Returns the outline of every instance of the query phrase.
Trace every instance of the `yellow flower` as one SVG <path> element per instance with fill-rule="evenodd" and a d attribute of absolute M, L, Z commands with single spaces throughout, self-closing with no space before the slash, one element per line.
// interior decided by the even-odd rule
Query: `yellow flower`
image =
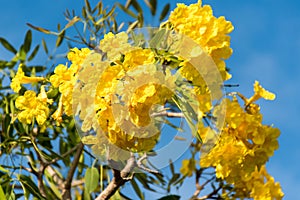
<path fill-rule="evenodd" d="M 194 171 L 195 171 L 196 167 L 196 161 L 193 159 L 189 159 L 191 160 L 183 160 L 182 162 L 182 166 L 180 170 L 181 174 L 185 176 L 190 176 L 188 177 L 192 176 Z"/>
<path fill-rule="evenodd" d="M 107 53 L 107 56 L 108 60 L 113 61 L 120 59 L 121 55 L 131 51 L 138 48 L 139 47 L 134 47 L 129 44 L 128 41 L 128 36 L 125 32 L 121 32 L 115 35 L 113 33 L 109 32 L 108 34 L 104 35 L 104 40 L 103 38 L 100 42 L 100 48 L 102 51 Z"/>
<path fill-rule="evenodd" d="M 255 200 L 262 200 L 260 199 L 269 200 L 279 200 L 283 198 L 284 194 L 281 189 L 281 187 L 279 183 L 274 181 L 274 178 L 268 174 L 265 166 L 262 166 L 259 171 L 256 167 L 256 169 L 252 174 L 252 178 L 247 182 L 246 183 L 247 187 L 251 190 L 250 196 Z"/>
<path fill-rule="evenodd" d="M 47 102 L 51 102 L 52 101 L 48 99 L 43 97 L 44 95 L 44 91 L 40 91 L 42 92 L 36 98 L 36 93 L 30 90 L 25 92 L 23 96 L 19 96 L 16 100 L 15 104 L 17 108 L 22 111 L 18 114 L 18 119 L 23 123 L 31 124 L 33 119 L 36 118 L 38 124 L 41 125 L 45 122 L 47 118 L 49 113 L 49 109 L 47 105 Z"/>
<path fill-rule="evenodd" d="M 92 51 L 87 48 L 80 49 L 74 48 L 68 53 L 67 57 L 71 61 L 71 65 L 69 68 L 65 65 L 60 64 L 55 68 L 54 73 L 55 74 L 50 77 L 50 81 L 53 86 L 57 88 L 58 86 L 59 90 L 59 91 L 62 95 L 61 101 L 62 101 L 66 115 L 71 116 L 73 113 L 72 107 L 72 103 L 73 99 L 72 96 L 74 85 L 75 84 L 78 72 L 81 68 L 81 66 L 86 58 L 91 52 Z"/>
<path fill-rule="evenodd" d="M 260 85 L 258 81 L 255 81 L 254 86 L 254 94 L 251 98 L 246 101 L 246 105 L 249 105 L 254 102 L 261 98 L 263 98 L 267 100 L 274 100 L 276 96 L 275 95 L 275 94 L 270 92 L 266 90 Z"/>
<path fill-rule="evenodd" d="M 52 114 L 52 117 L 55 121 L 56 119 L 56 121 L 59 126 L 62 122 L 63 108 L 62 96 L 61 98 L 60 96 L 60 98 L 57 110 Z"/>
<path fill-rule="evenodd" d="M 262 116 L 259 112 L 259 110 L 253 113 L 249 113 L 246 108 L 241 107 L 235 96 L 233 100 L 225 99 L 221 102 L 220 107 L 222 107 L 225 103 L 227 110 L 225 116 L 225 122 L 218 141 L 211 151 L 207 154 L 202 156 L 200 160 L 200 165 L 203 167 L 215 167 L 216 171 L 216 176 L 225 180 L 229 183 L 235 185 L 235 187 L 240 184 L 241 180 L 251 175 L 255 168 L 259 168 L 267 162 L 270 156 L 272 156 L 274 152 L 278 147 L 278 142 L 277 140 L 280 134 L 278 129 L 268 126 L 262 124 Z M 218 105 L 216 108 L 216 112 L 218 112 Z"/>
<path fill-rule="evenodd" d="M 12 79 L 11 86 L 12 90 L 15 92 L 19 92 L 21 88 L 21 84 L 25 84 L 38 82 L 44 80 L 44 78 L 42 77 L 31 77 L 25 76 L 25 74 L 22 69 L 21 65 L 20 65 L 17 72 L 16 76 Z"/>
<path fill-rule="evenodd" d="M 226 72 L 226 69 L 224 59 L 228 59 L 232 53 L 232 49 L 230 47 L 230 36 L 227 35 L 234 29 L 231 22 L 225 20 L 223 16 L 218 18 L 214 17 L 211 7 L 207 5 L 201 7 L 201 0 L 197 4 L 192 4 L 188 6 L 184 4 L 177 4 L 177 8 L 171 13 L 168 20 L 171 24 L 174 30 L 191 38 L 199 44 L 204 50 L 207 53 L 212 57 L 219 69 L 223 79 L 226 80 L 232 76 Z"/>

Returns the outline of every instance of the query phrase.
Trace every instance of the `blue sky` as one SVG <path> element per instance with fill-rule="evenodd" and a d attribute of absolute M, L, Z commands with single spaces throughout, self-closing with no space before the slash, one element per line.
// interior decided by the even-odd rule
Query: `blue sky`
<path fill-rule="evenodd" d="M 264 114 L 264 122 L 268 124 L 273 124 L 281 130 L 281 135 L 279 140 L 280 148 L 270 160 L 268 167 L 269 172 L 274 176 L 276 181 L 280 181 L 286 195 L 284 199 L 297 199 L 298 195 L 297 189 L 300 189 L 300 174 L 299 170 L 300 150 L 299 146 L 300 136 L 298 129 L 300 105 L 299 101 L 300 93 L 300 69 L 299 65 L 300 49 L 300 2 L 295 0 L 278 1 L 264 0 L 245 0 L 241 1 L 235 0 L 207 0 L 203 2 L 213 5 L 214 13 L 218 16 L 223 15 L 232 22 L 235 28 L 232 34 L 232 47 L 234 51 L 233 55 L 227 62 L 233 76 L 229 83 L 237 83 L 240 85 L 237 89 L 247 96 L 252 96 L 252 85 L 256 79 L 266 88 L 276 93 L 277 97 L 275 101 L 260 101 L 262 113 Z M 26 22 L 29 22 L 35 25 L 55 29 L 57 22 L 65 23 L 63 13 L 66 8 L 72 9 L 73 8 L 79 12 L 84 1 L 78 0 L 53 0 L 49 1 L 33 0 L 24 1 L 18 0 L 3 1 L 0 10 L 0 37 L 4 37 L 15 46 L 19 46 L 22 42 L 27 29 Z M 50 41 L 56 39 L 33 31 L 33 37 L 36 44 L 43 37 Z M 0 46 L 0 59 L 10 58 L 11 55 L 5 51 Z M 172 8 L 176 7 L 174 2 L 192 3 L 196 1 L 172 1 Z M 45 56 L 41 53 L 40 58 Z M 96 2 L 95 0 L 90 3 Z"/>

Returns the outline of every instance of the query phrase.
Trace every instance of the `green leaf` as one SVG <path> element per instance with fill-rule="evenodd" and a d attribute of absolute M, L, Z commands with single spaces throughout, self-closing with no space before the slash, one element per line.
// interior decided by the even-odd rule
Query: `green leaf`
<path fill-rule="evenodd" d="M 39 45 L 37 45 L 34 49 L 33 51 L 28 58 L 28 61 L 31 61 L 36 55 L 39 49 Z"/>
<path fill-rule="evenodd" d="M 161 13 L 159 20 L 161 21 L 166 17 L 170 10 L 170 3 L 166 4 Z"/>
<path fill-rule="evenodd" d="M 174 167 L 172 160 L 169 160 L 170 168 L 172 174 L 173 176 L 175 172 Z"/>
<path fill-rule="evenodd" d="M 65 30 L 61 32 L 58 36 L 56 42 L 56 47 L 58 47 L 62 44 L 65 34 Z"/>
<path fill-rule="evenodd" d="M 2 188 L 0 184 L 0 199 L 4 199 L 2 200 L 6 199 L 6 197 Z"/>
<path fill-rule="evenodd" d="M 190 128 L 193 135 L 193 136 L 197 137 L 197 139 L 201 142 L 203 141 L 197 132 L 196 126 L 194 121 L 192 120 L 197 120 L 197 115 L 194 110 L 189 103 L 190 102 L 187 102 L 186 98 L 181 98 L 180 96 L 176 95 L 172 97 L 172 99 L 179 109 L 180 109 L 184 116 Z"/>
<path fill-rule="evenodd" d="M 134 18 L 137 18 L 137 15 L 127 8 L 121 4 L 120 3 L 116 3 L 117 6 L 123 11 L 127 14 Z"/>
<path fill-rule="evenodd" d="M 135 179 L 131 179 L 131 183 L 133 188 L 135 191 L 135 192 L 140 199 L 143 200 L 144 200 L 144 196 L 141 190 L 140 189 L 140 188 L 136 182 Z"/>
<path fill-rule="evenodd" d="M 19 60 L 21 61 L 25 61 L 26 59 L 26 57 L 27 53 L 26 53 L 24 44 L 22 45 L 21 46 L 17 54 Z"/>
<path fill-rule="evenodd" d="M 51 34 L 51 31 L 48 30 L 40 27 L 35 26 L 29 23 L 26 23 L 28 26 L 38 31 L 42 32 L 46 34 Z"/>
<path fill-rule="evenodd" d="M 15 54 L 17 53 L 17 51 L 8 41 L 1 37 L 0 40 L 0 42 L 4 48 L 5 48 L 9 51 Z"/>
<path fill-rule="evenodd" d="M 87 9 L 90 13 L 92 10 L 90 4 L 88 0 L 85 0 L 85 4 L 87 8 Z"/>
<path fill-rule="evenodd" d="M 149 42 L 150 49 L 151 48 L 155 48 L 159 47 L 159 43 L 160 45 L 162 41 L 165 40 L 166 29 L 163 29 L 159 30 Z"/>
<path fill-rule="evenodd" d="M 106 14 L 104 18 L 106 18 L 110 16 L 114 13 L 116 7 L 114 5 L 111 10 Z"/>
<path fill-rule="evenodd" d="M 44 39 L 42 39 L 42 45 L 46 54 L 48 54 L 48 50 L 47 45 Z"/>
<path fill-rule="evenodd" d="M 157 4 L 157 0 L 150 0 L 150 3 L 152 7 L 150 8 L 151 10 L 151 14 L 154 16 L 156 14 Z"/>
<path fill-rule="evenodd" d="M 27 54 L 29 51 L 31 46 L 32 40 L 32 31 L 30 30 L 28 30 L 25 37 L 24 42 L 23 46 L 24 44 L 24 50 Z"/>
<path fill-rule="evenodd" d="M 131 3 L 131 4 L 138 13 L 143 13 L 143 11 L 141 7 L 137 1 L 136 0 L 132 0 Z"/>
<path fill-rule="evenodd" d="M 34 196 L 40 199 L 46 200 L 45 199 L 42 195 L 41 195 L 39 191 L 40 191 L 38 187 L 35 184 L 30 177 L 20 174 L 19 176 L 18 174 L 18 177 L 19 181 L 23 184 L 26 189 L 27 190 Z"/>
<path fill-rule="evenodd" d="M 157 200 L 180 200 L 180 196 L 176 195 L 167 195 L 169 196 L 165 196 Z"/>
<path fill-rule="evenodd" d="M 94 167 L 90 167 L 92 168 L 87 168 L 86 172 L 85 173 L 84 180 L 85 178 L 85 190 L 89 193 L 93 192 L 97 187 L 98 186 L 99 178 L 99 174 L 98 170 Z"/>

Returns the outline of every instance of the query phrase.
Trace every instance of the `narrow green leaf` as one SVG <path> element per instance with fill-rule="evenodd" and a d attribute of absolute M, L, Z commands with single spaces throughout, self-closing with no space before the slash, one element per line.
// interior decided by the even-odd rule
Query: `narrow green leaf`
<path fill-rule="evenodd" d="M 30 30 L 28 30 L 25 37 L 24 42 L 23 46 L 24 44 L 24 50 L 27 54 L 29 51 L 31 46 L 32 40 L 32 31 Z"/>
<path fill-rule="evenodd" d="M 38 44 L 34 49 L 33 51 L 28 58 L 28 61 L 31 61 L 36 55 L 38 51 L 40 46 Z"/>
<path fill-rule="evenodd" d="M 6 197 L 4 193 L 3 189 L 0 184 L 0 199 L 4 199 L 2 200 L 6 199 Z"/>
<path fill-rule="evenodd" d="M 175 172 L 174 167 L 172 160 L 169 160 L 170 169 L 172 174 L 173 176 Z"/>
<path fill-rule="evenodd" d="M 110 17 L 114 12 L 116 7 L 114 5 L 111 10 L 105 15 L 105 19 L 107 17 Z"/>
<path fill-rule="evenodd" d="M 170 10 L 170 3 L 169 3 L 165 5 L 161 13 L 159 20 L 161 21 L 166 17 Z"/>
<path fill-rule="evenodd" d="M 87 15 L 86 8 L 84 6 L 82 9 L 82 15 L 84 19 L 87 19 Z"/>
<path fill-rule="evenodd" d="M 48 170 L 45 170 L 45 174 L 46 180 L 48 183 L 50 187 L 50 188 L 56 196 L 60 199 L 61 199 L 61 192 L 60 192 L 58 187 L 56 183 L 54 182 L 53 177 L 49 174 Z"/>
<path fill-rule="evenodd" d="M 151 14 L 154 16 L 156 14 L 157 4 L 157 0 L 150 0 L 150 3 L 152 7 L 151 8 Z"/>
<path fill-rule="evenodd" d="M 167 195 L 169 196 L 165 196 L 157 200 L 180 200 L 180 196 L 176 195 Z"/>
<path fill-rule="evenodd" d="M 44 39 L 42 39 L 42 45 L 46 54 L 48 54 L 48 50 L 47 45 Z"/>
<path fill-rule="evenodd" d="M 143 13 L 143 11 L 141 7 L 137 1 L 136 0 L 132 0 L 131 3 L 131 4 L 138 13 Z"/>
<path fill-rule="evenodd" d="M 1 37 L 0 40 L 0 42 L 4 48 L 5 48 L 9 51 L 15 54 L 17 53 L 17 50 L 5 39 Z"/>
<path fill-rule="evenodd" d="M 131 31 L 138 25 L 139 21 L 137 19 L 136 21 L 130 24 L 127 30 L 127 33 Z"/>
<path fill-rule="evenodd" d="M 87 8 L 88 11 L 91 12 L 92 12 L 92 10 L 90 4 L 88 0 L 85 0 L 85 4 Z"/>
<path fill-rule="evenodd" d="M 86 170 L 84 178 L 85 178 L 85 190 L 89 193 L 93 192 L 97 187 L 98 185 L 99 178 L 99 174 L 98 170 L 94 167 L 91 167 Z"/>
<path fill-rule="evenodd" d="M 202 140 L 200 136 L 198 135 L 197 130 L 195 124 L 196 123 L 192 121 L 194 120 L 192 119 L 197 120 L 197 115 L 189 103 L 189 102 L 186 101 L 185 98 L 181 98 L 180 96 L 176 95 L 172 97 L 172 99 L 177 106 L 182 112 L 190 128 L 193 135 L 193 136 L 197 137 L 197 138 L 201 143 L 202 141 Z M 182 93 L 181 95 L 183 95 Z"/>
<path fill-rule="evenodd" d="M 28 26 L 38 31 L 42 32 L 46 34 L 50 34 L 52 32 L 48 30 L 40 27 L 35 26 L 29 23 L 26 23 Z"/>
<path fill-rule="evenodd" d="M 30 177 L 20 174 L 18 178 L 21 183 L 25 186 L 26 190 L 27 190 L 34 196 L 40 199 L 46 200 L 45 199 L 45 198 L 41 195 L 39 191 L 40 191 L 36 185 L 35 184 Z"/>
<path fill-rule="evenodd" d="M 17 54 L 19 60 L 24 61 L 26 60 L 26 57 L 27 53 L 26 53 L 24 44 L 22 45 L 21 46 Z"/>
<path fill-rule="evenodd" d="M 102 1 L 99 1 L 97 5 L 98 12 L 98 16 L 102 14 L 103 13 L 102 9 L 103 9 Z"/>
<path fill-rule="evenodd" d="M 57 30 L 58 32 L 61 31 L 61 26 L 59 22 L 57 25 Z"/>
<path fill-rule="evenodd" d="M 136 179 L 132 179 L 131 182 L 132 186 L 136 193 L 138 197 L 142 200 L 144 200 L 144 196 L 138 185 L 135 180 Z"/>
<path fill-rule="evenodd" d="M 125 8 L 122 4 L 118 3 L 116 5 L 123 11 L 130 16 L 134 18 L 137 18 L 137 15 L 127 8 Z"/>
<path fill-rule="evenodd" d="M 58 36 L 56 42 L 56 47 L 58 47 L 62 44 L 65 34 L 65 30 L 61 32 Z"/>

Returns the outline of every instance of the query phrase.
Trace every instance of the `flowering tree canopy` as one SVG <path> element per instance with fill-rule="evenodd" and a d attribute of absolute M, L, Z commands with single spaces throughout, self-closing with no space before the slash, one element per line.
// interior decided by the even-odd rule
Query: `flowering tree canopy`
<path fill-rule="evenodd" d="M 80 16 L 68 11 L 64 14 L 68 21 L 64 28 L 58 27 L 57 33 L 28 23 L 32 29 L 57 37 L 56 48 L 68 41 L 69 47 L 65 62 L 56 63 L 55 54 L 50 54 L 45 40 L 42 41 L 43 48 L 55 68 L 48 66 L 31 66 L 31 61 L 39 50 L 39 44 L 31 52 L 31 29 L 27 33 L 23 44 L 18 51 L 4 39 L 0 37 L 2 46 L 15 55 L 10 61 L 1 61 L 1 91 L 1 129 L 0 199 L 17 199 L 21 197 L 43 199 L 127 199 L 131 196 L 125 188 L 130 184 L 140 199 L 148 197 L 144 191 L 155 192 L 163 199 L 242 199 L 247 198 L 258 199 L 282 199 L 284 195 L 278 182 L 267 172 L 266 164 L 278 146 L 279 129 L 263 123 L 263 117 L 257 99 L 274 100 L 275 94 L 264 89 L 258 81 L 254 82 L 252 96 L 247 98 L 230 83 L 231 75 L 225 61 L 234 53 L 230 46 L 230 34 L 234 28 L 231 22 L 222 17 L 214 16 L 211 6 L 203 5 L 201 1 L 188 5 L 180 4 L 170 13 L 170 4 L 165 5 L 159 17 L 160 27 L 152 27 L 144 23 L 144 10 L 146 6 L 154 17 L 157 13 L 157 2 L 153 0 L 145 0 L 143 7 L 135 0 L 129 0 L 124 4 L 116 3 L 109 10 L 101 1 L 93 8 L 87 0 Z M 184 184 L 192 184 L 186 179 L 195 177 L 194 189 L 188 197 L 183 195 L 173 195 L 174 188 L 179 188 Z M 119 20 L 117 14 L 122 12 L 135 20 Z M 11 80 L 5 80 L 10 72 Z M 70 30 L 71 35 L 66 35 L 66 30 Z"/>

